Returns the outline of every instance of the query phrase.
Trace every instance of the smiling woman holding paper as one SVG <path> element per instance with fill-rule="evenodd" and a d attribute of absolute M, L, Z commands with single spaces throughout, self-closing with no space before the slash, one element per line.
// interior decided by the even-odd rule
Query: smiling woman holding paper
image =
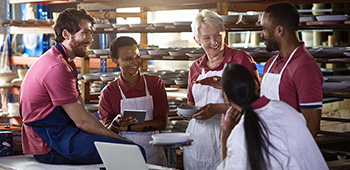
<path fill-rule="evenodd" d="M 121 73 L 119 78 L 105 87 L 100 96 L 99 112 L 100 116 L 106 127 L 122 136 L 127 138 L 144 147 L 146 151 L 147 163 L 162 165 L 166 165 L 166 160 L 164 152 L 162 148 L 152 147 L 149 145 L 149 141 L 152 140 L 151 135 L 165 129 L 167 122 L 167 114 L 169 110 L 166 93 L 163 81 L 157 76 L 148 75 L 140 73 L 141 60 L 136 41 L 130 37 L 119 37 L 114 40 L 110 46 L 111 58 L 114 63 L 121 68 Z M 130 112 L 130 110 L 134 110 L 134 113 L 142 111 L 146 112 L 144 120 L 136 121 L 137 116 L 125 116 L 126 112 Z"/>

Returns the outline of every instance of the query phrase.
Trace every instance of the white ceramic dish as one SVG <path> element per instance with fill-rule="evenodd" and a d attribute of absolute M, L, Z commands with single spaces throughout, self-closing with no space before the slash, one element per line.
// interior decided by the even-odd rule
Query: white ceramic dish
<path fill-rule="evenodd" d="M 162 143 L 167 144 L 178 143 L 185 142 L 189 140 L 190 134 L 186 133 L 158 133 L 160 134 L 155 134 L 151 136 L 154 142 L 157 143 Z"/>
<path fill-rule="evenodd" d="M 192 22 L 190 21 L 174 21 L 174 25 L 183 25 L 187 26 L 191 25 Z"/>
<path fill-rule="evenodd" d="M 160 55 L 165 56 L 169 55 L 168 50 L 150 50 L 147 52 L 151 55 Z"/>
<path fill-rule="evenodd" d="M 192 58 L 199 58 L 205 54 L 197 53 L 186 53 L 186 55 Z"/>
<path fill-rule="evenodd" d="M 192 117 L 192 115 L 200 111 L 200 107 L 198 106 L 185 105 L 177 107 L 177 110 L 182 116 L 187 117 Z"/>
<path fill-rule="evenodd" d="M 101 81 L 114 81 L 116 77 L 114 76 L 100 76 Z"/>
<path fill-rule="evenodd" d="M 112 25 L 110 24 L 94 24 L 94 28 L 112 28 Z"/>
<path fill-rule="evenodd" d="M 109 49 L 96 49 L 92 51 L 95 53 L 93 54 L 104 55 L 108 55 L 109 53 Z"/>
<path fill-rule="evenodd" d="M 144 23 L 140 24 L 130 24 L 128 25 L 132 28 L 142 28 L 150 26 L 150 24 Z"/>
<path fill-rule="evenodd" d="M 323 89 L 344 89 L 350 87 L 350 83 L 346 83 L 330 82 L 324 82 L 322 88 Z"/>
<path fill-rule="evenodd" d="M 175 25 L 172 23 L 153 23 L 153 26 L 158 27 L 171 26 Z"/>
<path fill-rule="evenodd" d="M 185 56 L 186 54 L 186 52 L 182 51 L 169 51 L 170 56 Z"/>
<path fill-rule="evenodd" d="M 12 82 L 10 81 L 17 77 L 17 74 L 14 72 L 0 72 L 0 85 L 8 83 Z"/>
<path fill-rule="evenodd" d="M 316 16 L 317 21 L 346 21 L 348 18 L 348 16 L 344 15 L 318 15 L 320 16 Z"/>
<path fill-rule="evenodd" d="M 224 23 L 227 24 L 236 24 L 240 22 L 242 18 L 242 15 L 221 15 L 221 17 Z"/>
<path fill-rule="evenodd" d="M 261 16 L 257 15 L 243 15 L 241 21 L 241 23 L 246 24 L 254 24 L 258 22 L 259 21 L 259 17 Z"/>
<path fill-rule="evenodd" d="M 83 74 L 83 78 L 86 80 L 100 80 L 100 76 L 96 75 L 88 74 L 84 75 Z"/>
<path fill-rule="evenodd" d="M 324 78 L 328 81 L 350 81 L 350 76 L 324 76 Z"/>
<path fill-rule="evenodd" d="M 306 15 L 302 16 L 300 16 L 299 21 L 300 22 L 307 22 L 316 21 L 316 20 L 315 16 L 311 15 L 310 16 Z"/>
<path fill-rule="evenodd" d="M 113 28 L 129 28 L 130 27 L 129 24 L 112 24 Z"/>

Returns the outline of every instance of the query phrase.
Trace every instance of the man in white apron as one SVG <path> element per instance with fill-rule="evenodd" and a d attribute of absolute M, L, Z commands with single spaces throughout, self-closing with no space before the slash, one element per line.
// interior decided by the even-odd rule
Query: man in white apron
<path fill-rule="evenodd" d="M 152 139 L 151 137 L 153 133 L 158 133 L 158 131 L 143 132 L 125 131 L 121 131 L 119 134 L 123 137 L 127 138 L 140 145 L 145 149 L 146 153 L 147 162 L 153 164 L 166 166 L 166 159 L 163 148 L 158 147 L 153 147 L 149 145 L 149 141 L 153 140 Z M 149 92 L 147 86 L 147 82 L 144 76 L 142 76 L 144 81 L 145 85 L 146 96 L 140 97 L 130 98 L 126 98 L 118 82 L 118 86 L 123 99 L 120 100 L 120 113 L 124 114 L 124 110 L 128 109 L 135 110 L 146 110 L 145 122 L 153 119 L 153 101 L 152 97 Z"/>
<path fill-rule="evenodd" d="M 124 37 L 122 36 L 115 39 L 110 46 L 112 61 L 120 67 L 121 71 L 120 75 L 118 79 L 108 84 L 103 90 L 100 95 L 99 112 L 101 119 L 108 128 L 144 147 L 146 152 L 147 163 L 166 166 L 166 158 L 163 149 L 158 147 L 151 147 L 148 142 L 152 140 L 151 135 L 161 130 L 165 129 L 167 122 L 167 114 L 169 109 L 164 84 L 160 77 L 140 73 L 141 59 L 137 45 L 137 43 L 132 37 Z M 144 122 L 136 122 L 136 120 L 129 117 L 122 116 L 126 110 L 146 111 L 145 120 Z"/>
<path fill-rule="evenodd" d="M 261 21 L 262 29 L 261 35 L 264 41 L 268 51 L 279 50 L 279 54 L 276 56 L 269 59 L 265 65 L 261 88 L 261 95 L 273 100 L 279 100 L 284 101 L 303 114 L 307 122 L 307 126 L 314 137 L 316 136 L 319 130 L 323 97 L 322 94 L 322 89 L 323 79 L 321 71 L 312 55 L 308 53 L 303 42 L 298 39 L 297 31 L 299 22 L 299 15 L 296 9 L 292 4 L 286 3 L 278 3 L 270 6 L 266 9 Z"/>

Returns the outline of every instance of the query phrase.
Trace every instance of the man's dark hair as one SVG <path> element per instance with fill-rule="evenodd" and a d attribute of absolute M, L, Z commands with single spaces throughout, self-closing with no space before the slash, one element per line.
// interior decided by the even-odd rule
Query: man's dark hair
<path fill-rule="evenodd" d="M 111 56 L 110 54 L 112 60 L 117 59 L 119 58 L 118 53 L 118 49 L 122 47 L 128 46 L 137 45 L 137 42 L 131 37 L 126 36 L 123 36 L 119 37 L 113 40 L 110 46 L 110 52 Z"/>
<path fill-rule="evenodd" d="M 80 21 L 84 19 L 90 21 L 93 25 L 95 22 L 95 21 L 93 17 L 87 13 L 84 9 L 79 9 L 69 8 L 60 13 L 54 26 L 55 35 L 56 35 L 55 39 L 53 39 L 57 42 L 62 42 L 65 40 L 63 36 L 62 35 L 63 30 L 66 29 L 69 33 L 74 34 L 80 30 Z"/>
<path fill-rule="evenodd" d="M 270 14 L 270 18 L 272 23 L 274 26 L 281 25 L 285 28 L 290 32 L 296 32 L 294 31 L 298 30 L 299 20 L 299 14 L 295 6 L 291 4 L 286 2 L 281 2 L 283 3 L 276 3 L 271 5 L 266 8 L 264 12 Z"/>

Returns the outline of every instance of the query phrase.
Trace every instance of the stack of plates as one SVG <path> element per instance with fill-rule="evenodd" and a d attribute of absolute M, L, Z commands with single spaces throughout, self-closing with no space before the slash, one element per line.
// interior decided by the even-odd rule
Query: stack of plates
<path fill-rule="evenodd" d="M 146 23 L 143 23 L 139 24 L 130 24 L 128 25 L 132 28 L 144 28 L 149 26 L 151 25 Z"/>
<path fill-rule="evenodd" d="M 300 16 L 299 22 L 307 22 L 316 21 L 316 20 L 315 16 L 311 15 L 302 15 L 304 16 Z"/>
<path fill-rule="evenodd" d="M 323 89 L 327 90 L 328 89 L 343 89 L 348 88 L 350 87 L 350 83 L 348 82 L 324 82 L 322 88 Z"/>
<path fill-rule="evenodd" d="M 176 21 L 175 20 L 174 25 L 183 25 L 187 26 L 191 25 L 192 22 L 190 21 Z"/>
<path fill-rule="evenodd" d="M 316 16 L 318 22 L 319 21 L 345 21 L 349 18 L 345 15 L 318 15 L 320 16 Z"/>
<path fill-rule="evenodd" d="M 112 28 L 112 25 L 110 24 L 94 24 L 94 28 Z"/>

